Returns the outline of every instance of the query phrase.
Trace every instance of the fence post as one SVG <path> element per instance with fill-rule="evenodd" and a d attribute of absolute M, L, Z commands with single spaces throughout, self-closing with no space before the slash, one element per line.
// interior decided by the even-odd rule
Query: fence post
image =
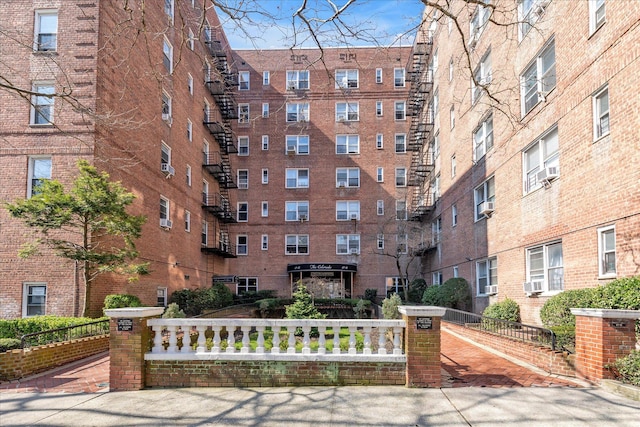
<path fill-rule="evenodd" d="M 109 386 L 111 391 L 139 390 L 145 387 L 145 367 L 144 354 L 149 349 L 150 333 L 147 323 L 148 318 L 157 317 L 163 313 L 165 307 L 137 307 L 133 308 L 105 309 L 105 314 L 110 317 L 110 379 Z"/>
<path fill-rule="evenodd" d="M 406 362 L 406 387 L 441 387 L 441 364 L 440 360 L 441 342 L 441 319 L 445 312 L 445 308 L 430 306 L 400 306 L 399 310 L 405 322 L 405 336 L 404 342 Z"/>
<path fill-rule="evenodd" d="M 570 309 L 576 317 L 576 373 L 587 380 L 598 382 L 603 379 L 613 379 L 613 373 L 608 369 L 606 365 L 614 363 L 616 359 L 626 356 L 635 348 L 636 339 L 635 334 L 635 319 L 640 319 L 640 310 L 590 309 L 586 308 L 576 309 Z"/>

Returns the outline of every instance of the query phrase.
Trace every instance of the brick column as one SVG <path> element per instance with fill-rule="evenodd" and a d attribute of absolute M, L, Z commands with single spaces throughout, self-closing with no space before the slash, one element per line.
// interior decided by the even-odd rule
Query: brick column
<path fill-rule="evenodd" d="M 640 318 L 640 311 L 634 310 L 586 309 L 571 309 L 572 314 L 576 315 L 576 371 L 577 375 L 593 382 L 598 382 L 603 379 L 613 378 L 612 373 L 605 367 L 617 359 L 628 355 L 635 347 L 635 319 Z"/>
<path fill-rule="evenodd" d="M 144 388 L 145 384 L 144 378 L 145 370 L 144 353 L 149 350 L 150 332 L 147 323 L 147 319 L 161 315 L 164 311 L 164 307 L 137 307 L 135 308 L 122 308 L 105 310 L 105 314 L 110 317 L 110 391 L 140 390 Z"/>
<path fill-rule="evenodd" d="M 406 324 L 404 342 L 406 361 L 406 387 L 441 387 L 441 367 L 440 356 L 441 344 L 440 333 L 441 318 L 445 312 L 445 308 L 429 306 L 400 306 L 399 310 Z"/>

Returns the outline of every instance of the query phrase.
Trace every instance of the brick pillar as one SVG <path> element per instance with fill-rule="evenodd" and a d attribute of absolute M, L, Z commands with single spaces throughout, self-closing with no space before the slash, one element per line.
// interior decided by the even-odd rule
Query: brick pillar
<path fill-rule="evenodd" d="M 441 331 L 441 318 L 445 312 L 444 308 L 429 306 L 400 306 L 399 310 L 406 324 L 404 342 L 406 361 L 406 387 L 441 387 L 441 364 L 440 359 L 441 341 L 440 337 Z"/>
<path fill-rule="evenodd" d="M 145 372 L 144 354 L 149 350 L 150 332 L 147 323 L 147 319 L 161 315 L 164 311 L 164 307 L 138 307 L 134 308 L 122 308 L 105 310 L 105 314 L 110 317 L 110 391 L 116 391 L 139 390 L 144 388 L 145 384 L 144 376 Z"/>
<path fill-rule="evenodd" d="M 571 309 L 572 314 L 576 315 L 576 371 L 577 375 L 593 382 L 598 382 L 603 379 L 613 378 L 612 373 L 605 367 L 617 359 L 628 355 L 635 347 L 635 319 L 640 318 L 640 311 L 634 310 L 586 309 Z"/>

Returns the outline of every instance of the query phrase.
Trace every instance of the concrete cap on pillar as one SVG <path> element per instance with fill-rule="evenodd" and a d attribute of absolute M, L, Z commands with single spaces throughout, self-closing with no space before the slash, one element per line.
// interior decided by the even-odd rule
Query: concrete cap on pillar
<path fill-rule="evenodd" d="M 123 308 L 109 309 L 105 310 L 105 315 L 109 317 L 116 318 L 133 318 L 152 317 L 162 315 L 164 311 L 164 307 L 129 307 Z"/>
<path fill-rule="evenodd" d="M 606 309 L 584 308 L 571 308 L 571 313 L 575 315 L 590 317 L 606 318 L 619 319 L 640 319 L 640 310 L 628 310 Z"/>
<path fill-rule="evenodd" d="M 434 306 L 399 306 L 398 309 L 401 314 L 411 317 L 441 317 L 445 315 L 446 308 Z"/>

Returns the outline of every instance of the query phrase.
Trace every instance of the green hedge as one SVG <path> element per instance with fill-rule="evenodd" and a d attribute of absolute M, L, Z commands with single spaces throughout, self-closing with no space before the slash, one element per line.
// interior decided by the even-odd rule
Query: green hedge
<path fill-rule="evenodd" d="M 520 322 L 520 309 L 518 304 L 513 300 L 507 298 L 505 300 L 491 304 L 484 311 L 482 315 L 494 319 L 498 319 L 505 320 L 513 322 Z"/>
<path fill-rule="evenodd" d="M 614 368 L 617 378 L 624 382 L 640 387 L 640 351 L 634 350 L 626 357 L 618 359 L 614 364 Z"/>
<path fill-rule="evenodd" d="M 124 294 L 112 294 L 106 296 L 104 302 L 104 310 L 109 309 L 121 308 L 132 307 L 141 307 L 142 305 L 141 301 L 138 297 L 134 295 Z"/>
<path fill-rule="evenodd" d="M 472 299 L 471 290 L 468 282 L 463 278 L 451 278 L 440 286 L 432 286 L 426 289 L 421 300 L 424 304 L 452 308 L 465 311 L 470 311 L 472 306 Z"/>
<path fill-rule="evenodd" d="M 189 289 L 185 289 L 172 293 L 169 302 L 178 304 L 179 308 L 188 316 L 193 316 L 201 314 L 204 310 L 214 310 L 233 305 L 233 295 L 227 286 L 221 283 L 215 283 L 212 287 L 208 288 Z"/>
<path fill-rule="evenodd" d="M 40 316 L 8 320 L 0 320 L 0 338 L 9 338 L 20 339 L 22 335 L 39 332 L 71 326 L 83 324 L 105 319 L 105 318 L 98 319 L 79 317 Z"/>
<path fill-rule="evenodd" d="M 0 338 L 0 353 L 8 351 L 8 350 L 17 349 L 21 348 L 21 341 L 20 339 L 10 338 Z"/>

